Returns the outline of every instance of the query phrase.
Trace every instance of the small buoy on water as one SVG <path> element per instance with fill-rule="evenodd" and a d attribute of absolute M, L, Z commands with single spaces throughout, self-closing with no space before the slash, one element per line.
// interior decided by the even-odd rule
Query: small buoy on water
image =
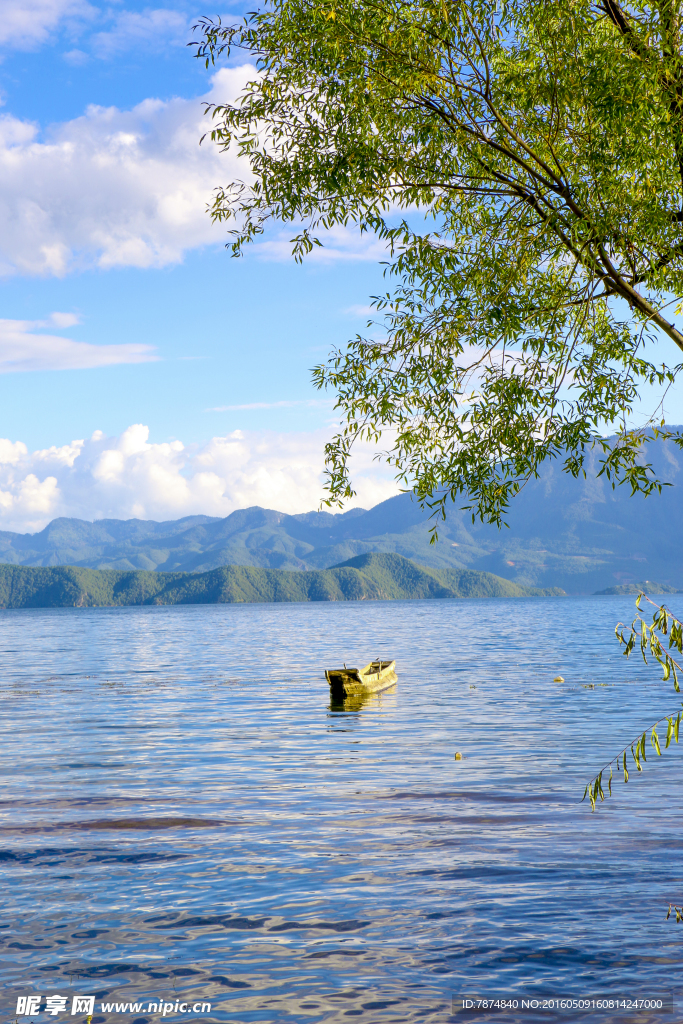
<path fill-rule="evenodd" d="M 554 677 L 553 681 L 558 683 L 562 683 L 566 680 L 561 676 L 557 676 L 555 677 Z"/>
<path fill-rule="evenodd" d="M 455 760 L 462 760 L 463 758 L 463 754 L 459 751 L 458 750 L 455 754 Z"/>

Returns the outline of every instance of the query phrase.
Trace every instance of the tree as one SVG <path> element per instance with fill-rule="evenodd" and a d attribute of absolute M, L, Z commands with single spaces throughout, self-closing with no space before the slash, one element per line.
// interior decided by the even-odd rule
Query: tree
<path fill-rule="evenodd" d="M 592 447 L 601 446 L 601 474 L 646 494 L 663 486 L 642 456 L 642 444 L 659 435 L 659 411 L 639 430 L 627 425 L 644 384 L 667 390 L 681 368 L 675 364 L 683 339 L 670 310 L 683 296 L 683 8 L 682 0 L 556 0 L 273 0 L 235 26 L 204 19 L 196 54 L 208 63 L 243 49 L 258 69 L 237 103 L 210 106 L 211 138 L 222 148 L 234 147 L 248 159 L 252 178 L 218 189 L 212 208 L 214 220 L 231 222 L 235 256 L 272 221 L 294 224 L 293 255 L 301 260 L 331 226 L 352 224 L 385 240 L 393 290 L 373 300 L 386 337 L 357 337 L 313 372 L 317 385 L 334 389 L 344 424 L 326 449 L 329 505 L 353 495 L 348 460 L 355 440 L 389 438 L 385 456 L 401 481 L 442 516 L 449 500 L 465 499 L 474 516 L 501 524 L 510 500 L 547 459 L 560 458 L 566 471 L 578 476 Z M 661 346 L 673 353 L 660 363 Z"/>

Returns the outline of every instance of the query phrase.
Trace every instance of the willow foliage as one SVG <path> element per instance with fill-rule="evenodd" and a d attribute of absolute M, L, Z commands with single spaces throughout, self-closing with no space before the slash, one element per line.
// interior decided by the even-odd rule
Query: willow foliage
<path fill-rule="evenodd" d="M 679 678 L 683 670 L 679 661 L 670 653 L 672 649 L 683 655 L 683 623 L 664 605 L 658 606 L 641 591 L 636 601 L 636 614 L 626 635 L 623 623 L 618 623 L 615 629 L 616 638 L 624 648 L 623 654 L 628 658 L 634 649 L 639 648 L 643 661 L 647 664 L 648 655 L 661 665 L 663 672 L 663 681 L 672 680 L 675 692 L 681 694 Z M 594 811 L 598 800 L 605 801 L 603 777 L 609 769 L 609 776 L 605 781 L 611 796 L 614 770 L 622 772 L 625 784 L 629 780 L 628 753 L 630 748 L 632 763 L 639 773 L 642 769 L 642 763 L 646 763 L 647 728 L 629 743 L 589 781 L 584 791 L 583 800 L 587 795 Z M 662 753 L 658 730 L 666 722 L 665 750 L 669 747 L 673 739 L 678 744 L 683 711 L 677 710 L 660 718 L 650 726 L 650 746 L 659 757 Z M 651 624 L 642 615 L 641 604 L 643 600 L 655 608 Z M 677 908 L 676 922 L 683 920 L 683 910 Z"/>
<path fill-rule="evenodd" d="M 589 449 L 601 445 L 602 473 L 647 494 L 662 485 L 642 459 L 642 442 L 654 435 L 627 429 L 625 423 L 645 384 L 666 388 L 675 377 L 683 336 L 673 322 L 675 303 L 683 297 L 683 0 L 556 0 L 271 0 L 237 26 L 204 20 L 196 53 L 208 62 L 242 49 L 256 62 L 253 79 L 236 103 L 209 107 L 214 142 L 246 155 L 252 177 L 218 189 L 212 209 L 214 219 L 233 221 L 235 255 L 272 221 L 294 224 L 293 255 L 300 260 L 336 225 L 354 225 L 385 240 L 392 290 L 374 299 L 381 330 L 356 338 L 314 371 L 316 384 L 335 390 L 343 425 L 327 448 L 328 504 L 351 496 L 349 457 L 354 440 L 386 438 L 386 456 L 401 481 L 442 512 L 448 499 L 468 495 L 473 515 L 499 523 L 511 498 L 547 458 L 561 458 L 565 471 L 579 475 Z M 672 364 L 654 362 L 653 342 L 668 341 Z M 622 424 L 611 443 L 604 440 L 606 425 Z"/>

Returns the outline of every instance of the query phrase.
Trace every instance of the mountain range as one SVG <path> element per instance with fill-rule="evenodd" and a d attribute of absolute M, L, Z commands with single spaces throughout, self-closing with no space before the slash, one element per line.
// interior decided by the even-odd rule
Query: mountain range
<path fill-rule="evenodd" d="M 659 475 L 673 485 L 644 499 L 621 486 L 613 490 L 605 477 L 597 478 L 598 456 L 590 456 L 586 478 L 571 479 L 556 462 L 547 466 L 540 478 L 529 483 L 511 503 L 507 529 L 472 523 L 469 514 L 453 506 L 438 530 L 438 543 L 430 544 L 430 510 L 422 510 L 410 494 L 401 494 L 367 510 L 353 509 L 344 513 L 313 512 L 291 515 L 258 507 L 239 510 L 224 518 L 197 515 L 167 522 L 103 519 L 92 522 L 60 517 L 36 534 L 0 532 L 0 563 L 28 566 L 72 565 L 84 568 L 204 573 L 227 565 L 286 570 L 328 569 L 364 553 L 396 553 L 429 568 L 487 571 L 523 587 L 560 588 L 571 594 L 587 594 L 654 581 L 666 590 L 683 590 L 683 560 L 678 539 L 683 530 L 683 503 L 677 490 L 683 480 L 683 454 L 672 443 L 659 441 L 648 446 L 646 453 Z"/>

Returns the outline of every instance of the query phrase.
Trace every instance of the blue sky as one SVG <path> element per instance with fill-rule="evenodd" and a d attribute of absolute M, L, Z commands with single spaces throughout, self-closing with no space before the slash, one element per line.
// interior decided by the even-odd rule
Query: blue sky
<path fill-rule="evenodd" d="M 224 514 L 245 504 L 266 504 L 292 512 L 315 508 L 321 493 L 322 446 L 334 427 L 332 401 L 311 388 L 310 368 L 366 325 L 369 296 L 383 288 L 377 243 L 340 231 L 325 252 L 299 266 L 289 257 L 287 228 L 276 230 L 239 261 L 225 251 L 225 228 L 212 226 L 206 211 L 212 188 L 240 174 L 239 166 L 208 143 L 200 148 L 203 97 L 234 96 L 248 71 L 233 68 L 209 73 L 186 46 L 198 14 L 234 15 L 238 7 L 202 11 L 179 3 L 156 8 L 133 3 L 101 5 L 80 0 L 9 0 L 0 39 L 0 190 L 0 387 L 3 413 L 0 428 L 11 456 L 0 465 L 0 528 L 36 529 L 55 515 L 173 517 L 196 512 Z M 359 503 L 374 504 L 397 489 L 369 458 L 360 460 Z M 214 438 L 232 438 L 243 447 L 239 472 L 209 456 Z M 116 479 L 99 471 L 111 454 L 130 446 L 132 425 L 144 425 L 149 433 L 135 432 L 137 450 L 127 453 Z M 195 479 L 203 473 L 217 477 L 208 493 Z M 84 442 L 74 457 L 72 440 Z"/>
<path fill-rule="evenodd" d="M 202 99 L 234 99 L 250 72 L 239 63 L 209 73 L 187 47 L 193 22 L 201 15 L 236 16 L 239 7 L 197 9 L 178 2 L 158 7 L 126 2 L 99 4 L 91 0 L 5 0 L 0 28 L 0 426 L 0 529 L 35 531 L 57 516 L 169 519 L 196 513 L 222 515 L 254 503 L 293 513 L 316 508 L 321 495 L 322 450 L 335 425 L 331 400 L 312 389 L 309 369 L 365 326 L 369 296 L 384 289 L 377 242 L 342 229 L 300 267 L 289 256 L 288 228 L 276 229 L 238 261 L 224 249 L 225 228 L 212 225 L 205 209 L 214 188 L 244 173 L 237 160 L 198 140 L 203 130 Z M 356 460 L 357 503 L 369 507 L 398 490 L 389 473 L 362 450 Z M 683 422 L 683 402 L 677 392 L 666 403 L 668 421 Z"/>

